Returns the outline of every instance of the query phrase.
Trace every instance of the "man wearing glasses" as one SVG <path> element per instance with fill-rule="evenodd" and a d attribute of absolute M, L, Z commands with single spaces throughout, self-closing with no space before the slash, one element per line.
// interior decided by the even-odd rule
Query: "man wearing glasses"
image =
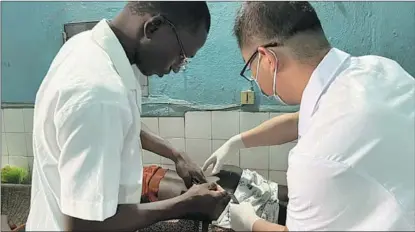
<path fill-rule="evenodd" d="M 247 80 L 256 82 L 263 93 L 282 103 L 301 106 L 298 113 L 287 114 L 271 119 L 255 128 L 235 136 L 229 140 L 206 161 L 204 169 L 213 164 L 213 172 L 219 172 L 227 156 L 234 154 L 241 148 L 276 145 L 299 139 L 296 147 L 292 149 L 289 155 L 287 176 L 289 201 L 287 209 L 286 227 L 270 223 L 259 218 L 249 203 L 231 204 L 230 215 L 232 228 L 237 231 L 332 231 L 336 230 L 351 231 L 371 230 L 376 231 L 415 231 L 415 205 L 414 201 L 415 169 L 415 124 L 415 79 L 395 61 L 377 56 L 354 57 L 329 45 L 314 8 L 307 2 L 271 2 L 247 2 L 243 4 L 236 18 L 234 30 L 246 64 L 241 73 Z"/>
<path fill-rule="evenodd" d="M 210 15 L 206 2 L 130 2 L 113 21 L 102 20 L 92 30 L 81 33 L 70 39 L 61 49 L 53 61 L 37 93 L 35 106 L 33 138 L 34 156 L 31 208 L 26 227 L 26 231 L 133 231 L 163 220 L 182 217 L 190 213 L 199 213 L 211 218 L 218 217 L 212 214 L 217 204 L 222 201 L 229 201 L 229 196 L 216 184 L 208 184 L 200 168 L 184 153 L 176 150 L 165 140 L 141 128 L 141 89 L 132 68 L 134 64 L 144 75 L 148 76 L 156 74 L 160 77 L 173 71 L 178 72 L 205 43 L 210 27 Z M 140 204 L 140 198 L 142 190 L 142 148 L 175 161 L 177 173 L 183 180 L 189 191 L 178 197 L 154 203 Z"/>

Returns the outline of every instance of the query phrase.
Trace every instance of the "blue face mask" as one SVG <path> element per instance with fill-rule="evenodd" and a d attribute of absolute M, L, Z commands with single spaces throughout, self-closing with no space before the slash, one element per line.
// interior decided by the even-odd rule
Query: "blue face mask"
<path fill-rule="evenodd" d="M 281 99 L 276 92 L 276 80 L 277 68 L 275 68 L 273 78 L 273 95 L 269 96 L 262 91 L 264 90 L 261 89 L 258 81 L 260 64 L 261 55 L 259 52 L 258 56 L 258 60 L 256 73 L 256 77 L 254 78 L 252 78 L 260 89 L 263 96 L 268 99 L 272 99 L 276 100 L 282 104 L 283 105 L 289 105 Z M 276 54 L 275 56 L 274 52 L 270 51 L 273 55 L 274 56 L 276 61 L 277 61 Z"/>

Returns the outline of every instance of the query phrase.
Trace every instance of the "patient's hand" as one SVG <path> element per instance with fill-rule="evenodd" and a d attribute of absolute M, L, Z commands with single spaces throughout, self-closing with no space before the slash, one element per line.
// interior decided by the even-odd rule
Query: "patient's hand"
<path fill-rule="evenodd" d="M 194 185 L 185 193 L 183 195 L 187 204 L 194 209 L 191 211 L 196 214 L 200 214 L 204 216 L 204 218 L 208 217 L 211 220 L 215 220 L 219 217 L 223 210 L 223 208 L 217 206 L 221 205 L 226 204 L 230 201 L 230 197 L 228 193 L 221 187 L 215 183 L 206 183 L 199 185 Z"/>

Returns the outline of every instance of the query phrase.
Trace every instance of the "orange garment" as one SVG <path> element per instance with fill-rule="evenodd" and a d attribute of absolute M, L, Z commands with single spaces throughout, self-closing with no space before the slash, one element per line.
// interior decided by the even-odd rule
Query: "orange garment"
<path fill-rule="evenodd" d="M 162 167 L 154 165 L 150 165 L 152 166 L 148 166 L 144 167 L 143 172 L 142 197 L 146 197 L 149 201 L 154 202 L 158 200 L 158 194 L 160 181 L 163 179 L 167 171 L 167 169 L 163 169 Z"/>

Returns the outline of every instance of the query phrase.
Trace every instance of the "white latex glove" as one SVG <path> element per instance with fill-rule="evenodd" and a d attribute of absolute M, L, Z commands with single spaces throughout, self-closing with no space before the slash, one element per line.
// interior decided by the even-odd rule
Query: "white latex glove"
<path fill-rule="evenodd" d="M 230 206 L 230 220 L 231 228 L 236 231 L 252 231 L 253 226 L 256 221 L 261 219 L 261 218 L 257 216 L 255 211 L 252 205 L 248 202 L 243 202 L 239 204 L 235 204 L 231 203 Z"/>
<path fill-rule="evenodd" d="M 205 162 L 203 166 L 203 171 L 206 171 L 210 165 L 214 165 L 213 166 L 212 174 L 216 174 L 219 173 L 226 160 L 227 156 L 236 154 L 237 153 L 239 149 L 245 148 L 245 146 L 241 138 L 240 134 L 234 136 L 227 141 L 208 158 Z"/>

